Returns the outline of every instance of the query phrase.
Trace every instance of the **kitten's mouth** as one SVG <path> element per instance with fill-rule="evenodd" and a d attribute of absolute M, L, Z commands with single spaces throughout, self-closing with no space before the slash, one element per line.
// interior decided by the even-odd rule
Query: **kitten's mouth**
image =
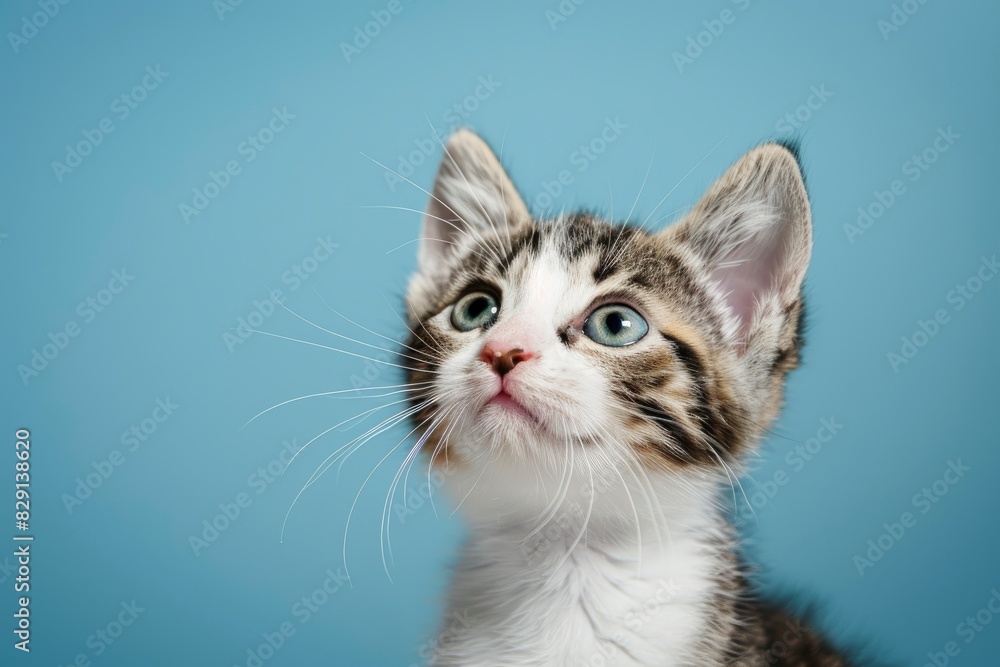
<path fill-rule="evenodd" d="M 484 407 L 492 405 L 504 411 L 519 415 L 521 417 L 536 425 L 540 425 L 539 420 L 526 408 L 511 395 L 501 388 L 497 394 L 486 403 Z"/>

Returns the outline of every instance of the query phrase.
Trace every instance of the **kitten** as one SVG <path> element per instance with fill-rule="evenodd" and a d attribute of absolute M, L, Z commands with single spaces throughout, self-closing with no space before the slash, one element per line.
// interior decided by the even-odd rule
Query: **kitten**
<path fill-rule="evenodd" d="M 420 443 L 462 512 L 470 533 L 451 586 L 449 614 L 431 664 L 440 666 L 615 665 L 793 665 L 838 666 L 848 664 L 812 628 L 755 598 L 737 551 L 737 535 L 726 519 L 724 494 L 780 408 L 785 375 L 798 364 L 803 308 L 801 289 L 811 250 L 810 207 L 796 156 L 782 145 L 766 144 L 751 151 L 730 168 L 685 218 L 658 233 L 633 224 L 615 225 L 584 213 L 534 221 L 493 152 L 475 134 L 462 129 L 449 140 L 424 219 L 417 269 L 406 293 L 411 336 L 406 353 Z"/>

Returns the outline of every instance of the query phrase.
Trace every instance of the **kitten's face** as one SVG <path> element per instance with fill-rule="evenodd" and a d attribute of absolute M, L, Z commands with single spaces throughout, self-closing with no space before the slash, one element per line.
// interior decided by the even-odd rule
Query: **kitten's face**
<path fill-rule="evenodd" d="M 777 411 L 784 374 L 797 363 L 800 287 L 809 252 L 808 205 L 795 159 L 783 147 L 765 146 L 748 155 L 725 176 L 687 218 L 659 234 L 578 215 L 547 221 L 533 221 L 493 154 L 475 135 L 462 131 L 449 142 L 426 217 L 418 271 L 407 294 L 412 335 L 404 364 L 411 366 L 417 429 L 436 465 L 461 473 L 469 490 L 504 502 L 533 495 L 524 488 L 540 480 L 539 503 L 572 474 L 590 482 L 592 493 L 653 475 L 718 476 L 736 465 Z"/>

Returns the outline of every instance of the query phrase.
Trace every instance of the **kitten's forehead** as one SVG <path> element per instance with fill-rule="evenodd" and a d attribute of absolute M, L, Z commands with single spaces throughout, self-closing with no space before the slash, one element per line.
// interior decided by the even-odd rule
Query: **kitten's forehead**
<path fill-rule="evenodd" d="M 600 249 L 594 245 L 584 247 L 572 242 L 573 222 L 556 221 L 540 227 L 543 231 L 536 244 L 525 244 L 506 266 L 501 265 L 502 282 L 507 289 L 506 302 L 515 308 L 541 312 L 552 313 L 557 321 L 573 315 L 578 309 L 586 306 L 592 298 L 596 282 L 593 276 L 593 267 L 597 264 Z"/>
<path fill-rule="evenodd" d="M 526 256 L 522 258 L 517 268 L 507 274 L 505 282 L 509 285 L 505 299 L 509 305 L 536 312 L 555 312 L 566 298 L 566 294 L 573 282 L 571 275 L 575 269 L 561 258 L 553 243 L 546 243 L 537 254 L 529 260 Z"/>

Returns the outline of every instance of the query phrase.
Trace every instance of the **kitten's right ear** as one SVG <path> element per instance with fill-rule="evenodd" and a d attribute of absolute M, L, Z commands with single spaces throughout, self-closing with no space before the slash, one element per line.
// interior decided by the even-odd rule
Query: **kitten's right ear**
<path fill-rule="evenodd" d="M 477 244 L 483 245 L 485 236 L 495 234 L 505 238 L 508 231 L 529 221 L 530 216 L 527 208 L 496 156 L 482 139 L 468 129 L 460 129 L 449 138 L 434 184 L 432 196 L 424 216 L 422 237 L 418 253 L 420 272 L 431 273 L 439 271 L 464 250 Z"/>
<path fill-rule="evenodd" d="M 720 289 L 733 317 L 734 333 L 742 350 L 753 326 L 762 324 L 775 313 L 769 304 L 773 301 L 780 313 L 800 300 L 802 284 L 811 253 L 811 219 L 809 202 L 796 155 L 787 147 L 777 144 L 766 144 L 752 150 L 735 163 L 708 191 L 685 219 L 663 232 L 683 242 L 698 254 Z"/>

